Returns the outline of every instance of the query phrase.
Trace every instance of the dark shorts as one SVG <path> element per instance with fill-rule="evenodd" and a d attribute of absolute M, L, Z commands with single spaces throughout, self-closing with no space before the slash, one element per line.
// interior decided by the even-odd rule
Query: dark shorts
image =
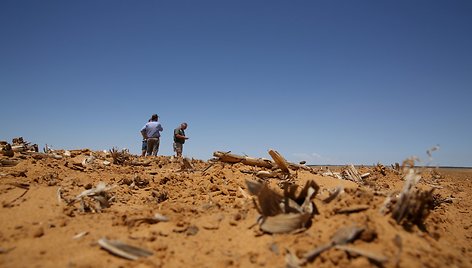
<path fill-rule="evenodd" d="M 178 143 L 174 142 L 173 146 L 174 150 L 174 152 L 180 153 L 181 154 L 183 150 L 183 145 L 182 143 Z"/>
<path fill-rule="evenodd" d="M 147 140 L 143 140 L 142 143 L 142 150 L 145 151 L 147 150 Z"/>

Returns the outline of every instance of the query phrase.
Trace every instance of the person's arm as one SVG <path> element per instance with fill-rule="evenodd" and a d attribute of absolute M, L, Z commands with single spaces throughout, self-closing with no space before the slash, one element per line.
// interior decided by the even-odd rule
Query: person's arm
<path fill-rule="evenodd" d="M 175 137 L 179 139 L 185 139 L 185 140 L 189 138 L 185 136 L 180 134 L 177 132 L 175 132 Z"/>
<path fill-rule="evenodd" d="M 178 134 L 176 134 L 176 138 L 183 139 L 188 139 L 188 137 Z"/>
<path fill-rule="evenodd" d="M 141 132 L 143 139 L 147 140 L 148 136 L 147 138 L 146 127 L 145 125 L 141 130 L 140 132 Z"/>

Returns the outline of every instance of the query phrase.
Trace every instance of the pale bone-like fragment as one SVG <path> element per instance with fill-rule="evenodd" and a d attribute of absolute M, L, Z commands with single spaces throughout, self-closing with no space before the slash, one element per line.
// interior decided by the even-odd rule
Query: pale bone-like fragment
<path fill-rule="evenodd" d="M 286 253 L 285 258 L 286 268 L 299 268 L 302 263 L 302 262 L 295 254 L 291 252 L 287 249 L 285 249 Z"/>
<path fill-rule="evenodd" d="M 316 194 L 316 190 L 312 187 L 309 187 L 306 194 L 305 199 L 302 205 L 301 204 L 302 211 L 307 213 L 312 214 L 314 211 L 314 206 L 311 200 L 314 196 Z"/>
<path fill-rule="evenodd" d="M 240 187 L 239 186 L 239 191 L 240 191 L 244 198 L 249 199 L 251 199 L 251 197 L 245 190 Z"/>
<path fill-rule="evenodd" d="M 405 215 L 408 208 L 409 202 L 408 202 L 411 197 L 411 193 L 414 186 L 418 183 L 421 178 L 421 177 L 413 168 L 409 168 L 408 171 L 407 175 L 405 177 L 405 183 L 403 188 L 399 196 L 396 204 L 393 210 L 392 216 L 398 223 L 402 220 Z"/>
<path fill-rule="evenodd" d="M 277 177 L 277 173 L 268 171 L 259 171 L 256 173 L 256 177 L 263 179 L 268 178 L 272 178 Z"/>
<path fill-rule="evenodd" d="M 153 253 L 147 250 L 126 244 L 120 241 L 114 240 L 109 240 L 105 238 L 102 238 L 98 240 L 98 244 L 103 248 L 112 253 L 120 257 L 125 258 L 131 260 L 136 260 L 140 257 L 145 257 L 153 255 Z"/>
<path fill-rule="evenodd" d="M 246 181 L 249 192 L 257 197 L 258 202 L 254 202 L 257 210 L 262 214 L 261 219 L 259 222 L 261 230 L 270 233 L 286 233 L 298 230 L 302 230 L 307 224 L 317 209 L 311 201 L 319 188 L 314 181 L 309 181 L 298 195 L 295 195 L 296 187 L 286 188 L 283 196 L 268 188 L 267 185 L 252 181 Z M 302 201 L 303 203 L 299 205 Z"/>
<path fill-rule="evenodd" d="M 61 193 L 62 187 L 59 187 L 57 190 L 57 199 L 59 204 L 62 203 L 62 198 Z"/>
<path fill-rule="evenodd" d="M 325 203 L 329 203 L 335 199 L 344 189 L 342 186 L 337 186 L 339 187 L 336 187 L 334 191 L 329 195 L 331 196 L 329 196 L 322 201 Z"/>
<path fill-rule="evenodd" d="M 187 170 L 191 171 L 195 170 L 195 169 L 190 159 L 186 157 L 182 159 L 183 163 L 181 170 Z"/>
<path fill-rule="evenodd" d="M 88 231 L 84 231 L 77 234 L 78 235 L 73 236 L 73 239 L 78 239 L 83 237 L 89 233 Z"/>
<path fill-rule="evenodd" d="M 138 224 L 146 222 L 144 223 L 154 224 L 160 222 L 165 222 L 169 221 L 169 218 L 159 213 L 155 213 L 153 217 L 144 217 L 140 218 L 132 219 L 126 221 L 128 226 L 134 226 L 135 224 L 140 225 Z"/>
<path fill-rule="evenodd" d="M 312 215 L 308 213 L 301 214 L 295 213 L 289 213 L 287 214 L 279 214 L 274 216 L 270 216 L 263 219 L 262 223 L 260 225 L 261 230 L 270 233 L 286 233 L 294 231 L 298 229 L 304 228 L 307 222 Z"/>
<path fill-rule="evenodd" d="M 353 241 L 358 237 L 360 233 L 364 231 L 364 228 L 355 226 L 348 226 L 350 227 L 345 227 L 338 230 L 336 232 L 331 239 L 331 241 L 318 247 L 311 251 L 306 253 L 301 261 L 301 264 L 312 261 L 319 255 L 323 252 L 337 245 L 341 245 L 349 243 Z"/>
<path fill-rule="evenodd" d="M 93 163 L 95 159 L 95 157 L 91 155 L 92 156 L 89 156 L 83 159 L 83 161 L 81 163 L 83 167 L 87 167 L 86 166 Z"/>
<path fill-rule="evenodd" d="M 388 259 L 388 258 L 382 255 L 377 254 L 366 250 L 355 248 L 350 246 L 342 245 L 336 245 L 335 248 L 341 250 L 343 250 L 349 253 L 353 254 L 357 254 L 365 257 L 377 263 L 385 263 Z"/>
<path fill-rule="evenodd" d="M 117 186 L 106 186 L 106 183 L 104 182 L 99 182 L 96 187 L 88 190 L 86 190 L 79 194 L 75 199 L 75 201 L 77 201 L 83 197 L 86 196 L 92 196 L 102 194 L 100 193 L 105 192 L 112 189 L 116 187 Z"/>

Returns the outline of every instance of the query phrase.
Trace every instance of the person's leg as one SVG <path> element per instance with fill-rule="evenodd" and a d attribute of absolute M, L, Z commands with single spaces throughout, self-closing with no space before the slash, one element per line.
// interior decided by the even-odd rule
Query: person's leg
<path fill-rule="evenodd" d="M 148 138 L 147 141 L 147 151 L 146 155 L 149 156 L 153 155 L 153 149 L 156 142 L 156 139 L 154 138 Z"/>
<path fill-rule="evenodd" d="M 176 157 L 180 158 L 182 155 L 182 148 L 183 144 L 179 143 L 175 143 L 174 142 L 175 146 Z"/>
<path fill-rule="evenodd" d="M 147 151 L 147 140 L 144 140 L 143 138 L 142 145 L 142 152 L 141 156 L 145 156 Z"/>
<path fill-rule="evenodd" d="M 177 144 L 175 141 L 173 144 L 173 150 L 175 153 L 176 157 L 178 157 L 177 148 Z"/>
<path fill-rule="evenodd" d="M 157 155 L 159 148 L 160 140 L 158 139 L 157 138 L 153 147 L 152 154 L 153 156 L 157 156 Z"/>

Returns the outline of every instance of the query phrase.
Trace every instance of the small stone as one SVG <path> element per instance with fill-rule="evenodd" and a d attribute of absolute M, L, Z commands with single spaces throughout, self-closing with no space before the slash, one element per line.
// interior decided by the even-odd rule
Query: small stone
<path fill-rule="evenodd" d="M 370 242 L 374 241 L 377 237 L 378 236 L 376 231 L 372 229 L 368 229 L 363 231 L 360 237 L 361 240 L 366 242 Z"/>
<path fill-rule="evenodd" d="M 44 231 L 43 227 L 39 227 L 34 231 L 33 236 L 34 238 L 38 238 L 41 237 L 45 234 Z"/>
<path fill-rule="evenodd" d="M 199 230 L 199 228 L 197 226 L 193 225 L 191 226 L 189 226 L 186 231 L 186 233 L 188 236 L 192 236 L 197 234 Z"/>
<path fill-rule="evenodd" d="M 236 213 L 233 218 L 235 221 L 238 221 L 242 219 L 242 215 L 240 213 Z"/>

